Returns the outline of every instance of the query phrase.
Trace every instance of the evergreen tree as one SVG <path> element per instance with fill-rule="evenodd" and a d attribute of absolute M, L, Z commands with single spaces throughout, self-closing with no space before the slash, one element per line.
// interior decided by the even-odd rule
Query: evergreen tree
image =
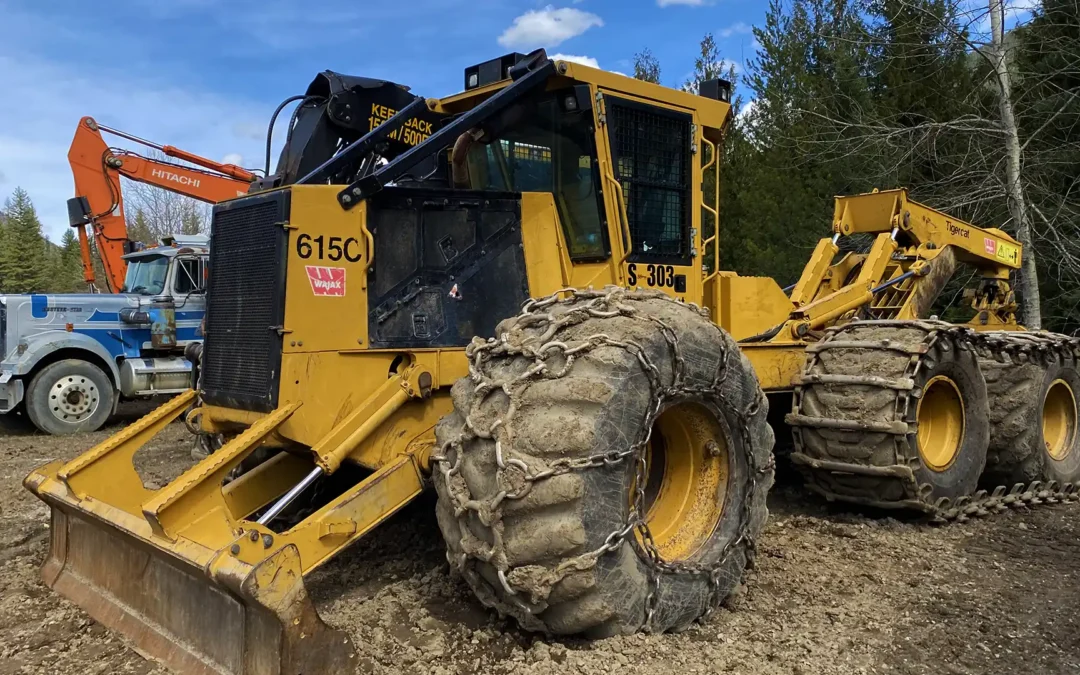
<path fill-rule="evenodd" d="M 48 273 L 45 241 L 41 229 L 41 224 L 28 194 L 20 188 L 16 188 L 4 207 L 5 214 L 4 239 L 0 248 L 0 279 L 3 279 L 5 293 L 21 293 L 40 292 L 45 290 Z"/>
<path fill-rule="evenodd" d="M 839 31 L 860 24 L 859 13 L 841 1 L 795 0 L 788 6 L 779 0 L 771 0 L 763 26 L 754 29 L 760 47 L 745 81 L 753 95 L 753 112 L 730 139 L 722 188 L 724 201 L 721 222 L 723 267 L 745 274 L 772 276 L 785 285 L 796 280 L 817 240 L 829 233 L 833 195 L 853 191 L 851 183 L 860 173 L 854 157 L 835 157 L 821 150 L 836 142 L 836 130 L 823 121 L 849 109 L 853 101 L 863 98 L 859 77 L 848 79 L 846 73 L 859 70 L 851 45 L 837 37 Z"/>
<path fill-rule="evenodd" d="M 659 62 L 647 47 L 633 56 L 634 77 L 640 80 L 659 84 L 661 72 Z"/>
<path fill-rule="evenodd" d="M 1014 91 L 1022 141 L 1025 145 L 1025 185 L 1033 216 L 1042 300 L 1044 328 L 1074 334 L 1080 332 L 1080 231 L 1080 195 L 1077 191 L 1080 174 L 1080 138 L 1076 131 L 1080 121 L 1080 6 L 1073 0 L 1043 0 L 1033 19 L 1013 35 L 1016 46 Z"/>
<path fill-rule="evenodd" d="M 4 210 L 0 208 L 0 260 L 2 260 L 7 246 L 7 216 Z M 7 293 L 4 277 L 4 269 L 2 264 L 0 264 L 0 293 Z"/>
<path fill-rule="evenodd" d="M 185 209 L 180 218 L 180 234 L 193 235 L 198 234 L 202 231 L 203 225 L 203 220 L 200 213 L 194 209 Z"/>
<path fill-rule="evenodd" d="M 145 212 L 141 207 L 134 208 L 134 217 L 127 217 L 128 238 L 133 241 L 142 243 L 147 246 L 154 246 L 157 242 L 157 238 L 151 230 L 149 222 Z"/>
<path fill-rule="evenodd" d="M 64 292 L 81 292 L 86 290 L 86 285 L 84 280 L 81 253 L 78 239 L 73 229 L 68 227 L 62 237 L 60 246 L 59 267 L 57 274 L 57 284 Z"/>

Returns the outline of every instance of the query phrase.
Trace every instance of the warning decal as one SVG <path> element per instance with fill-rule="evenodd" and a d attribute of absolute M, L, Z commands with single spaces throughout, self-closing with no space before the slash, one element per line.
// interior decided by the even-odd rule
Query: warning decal
<path fill-rule="evenodd" d="M 346 269 L 340 267 L 306 266 L 307 275 L 314 295 L 320 296 L 345 297 Z"/>

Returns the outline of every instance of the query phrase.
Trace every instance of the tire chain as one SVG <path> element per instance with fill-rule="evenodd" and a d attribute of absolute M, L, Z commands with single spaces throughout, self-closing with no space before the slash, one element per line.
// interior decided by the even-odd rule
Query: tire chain
<path fill-rule="evenodd" d="M 932 348 L 937 340 L 946 335 L 951 337 L 960 349 L 971 349 L 979 357 L 1000 360 L 1007 358 L 1019 363 L 1029 360 L 1044 360 L 1054 353 L 1070 354 L 1080 360 L 1080 338 L 1046 332 L 999 331 L 981 332 L 966 326 L 935 320 L 900 321 L 896 320 L 856 321 L 826 330 L 829 337 L 852 327 L 872 325 L 903 327 L 915 326 L 928 332 L 927 349 Z M 915 507 L 924 512 L 933 523 L 964 522 L 973 517 L 983 517 L 1016 509 L 1039 505 L 1080 501 L 1080 484 L 1036 480 L 1028 484 L 1018 483 L 1012 486 L 1000 485 L 991 490 L 980 489 L 971 495 L 962 497 L 953 502 L 947 498 L 940 498 L 933 503 L 923 502 Z M 916 373 L 922 357 L 913 359 L 904 376 L 911 377 Z M 911 494 L 920 495 L 920 487 L 913 476 L 908 486 Z M 899 395 L 898 405 L 903 396 Z"/>
<path fill-rule="evenodd" d="M 656 325 L 671 349 L 675 364 L 672 385 L 664 385 L 660 371 L 637 342 L 616 340 L 601 332 L 570 344 L 554 339 L 559 330 L 590 318 L 637 317 L 638 311 L 625 302 L 670 297 L 660 292 L 632 292 L 611 285 L 603 290 L 564 288 L 548 296 L 527 301 L 515 321 L 514 328 L 546 328 L 538 337 L 527 338 L 519 345 L 509 343 L 506 330 L 500 338 L 474 338 L 466 351 L 476 396 L 457 436 L 445 442 L 432 460 L 441 473 L 462 531 L 471 510 L 492 533 L 492 542 L 480 557 L 495 568 L 504 591 L 530 615 L 534 612 L 507 580 L 509 569 L 498 526 L 503 501 L 525 498 L 535 483 L 574 471 L 617 468 L 627 460 L 635 461 L 635 495 L 625 523 L 607 536 L 602 546 L 559 564 L 557 571 L 588 568 L 606 553 L 617 551 L 634 530 L 641 536 L 628 538 L 649 570 L 649 588 L 641 630 L 650 631 L 659 600 L 660 577 L 664 573 L 708 576 L 710 592 L 703 621 L 724 598 L 719 597 L 722 568 L 736 547 L 745 542 L 748 567 L 752 562 L 756 544 L 750 530 L 752 501 L 762 477 L 772 469 L 772 461 L 757 467 L 751 450 L 749 423 L 765 398 L 762 393 L 747 410 L 736 413 L 748 458 L 750 479 L 743 505 L 742 523 L 738 534 L 728 541 L 713 565 L 664 560 L 645 520 L 645 489 L 648 473 L 646 453 L 655 421 L 666 401 L 693 396 L 706 396 L 724 400 L 722 385 L 726 377 L 727 354 L 720 354 L 720 367 L 709 387 L 691 387 L 684 384 L 685 361 L 679 349 L 678 337 L 668 324 L 650 315 L 643 318 Z M 573 459 L 561 458 L 548 463 L 544 470 L 535 471 L 519 458 L 507 457 L 502 444 L 513 437 L 512 420 L 523 391 L 537 378 L 556 379 L 566 376 L 577 357 L 599 347 L 622 348 L 634 356 L 650 381 L 651 401 L 639 435 L 628 448 Z M 463 479 L 461 492 L 456 492 L 451 477 L 460 473 L 463 442 L 476 438 L 495 441 L 498 493 L 486 502 L 474 499 Z M 479 428 L 471 417 L 488 396 L 496 390 L 504 392 L 510 402 L 506 412 L 486 429 Z M 497 381 L 484 371 L 493 356 L 531 359 L 533 364 L 518 376 Z M 569 304 L 583 300 L 587 302 L 556 317 L 546 309 L 558 304 Z M 451 566 L 464 574 L 470 561 L 467 551 L 456 560 L 446 553 Z M 555 353 L 565 359 L 561 368 L 553 372 L 546 362 Z M 691 303 L 685 306 L 708 318 L 708 312 Z M 509 485 L 507 478 L 513 471 L 520 486 Z"/>

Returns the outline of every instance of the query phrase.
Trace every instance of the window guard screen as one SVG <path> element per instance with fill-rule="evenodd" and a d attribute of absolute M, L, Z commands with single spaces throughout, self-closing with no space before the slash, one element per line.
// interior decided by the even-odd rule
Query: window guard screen
<path fill-rule="evenodd" d="M 690 264 L 689 235 L 691 195 L 691 116 L 615 97 L 607 96 L 607 106 L 610 139 L 616 176 L 622 187 L 632 244 L 631 260 Z"/>

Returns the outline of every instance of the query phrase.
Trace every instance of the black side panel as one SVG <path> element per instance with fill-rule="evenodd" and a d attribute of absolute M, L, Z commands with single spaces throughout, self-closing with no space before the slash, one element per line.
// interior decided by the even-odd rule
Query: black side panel
<path fill-rule="evenodd" d="M 521 234 L 520 198 L 517 194 L 404 188 L 387 188 L 369 199 L 369 227 L 375 239 L 375 268 L 369 279 L 369 319 L 370 347 L 379 348 L 463 347 L 475 336 L 493 336 L 497 322 L 516 314 L 529 296 Z"/>
<path fill-rule="evenodd" d="M 282 336 L 277 329 L 283 325 L 287 255 L 287 231 L 282 225 L 288 220 L 290 191 L 280 190 L 222 203 L 214 208 L 212 226 L 204 353 L 201 378 L 203 399 L 210 404 L 268 413 L 277 406 L 282 344 Z"/>

